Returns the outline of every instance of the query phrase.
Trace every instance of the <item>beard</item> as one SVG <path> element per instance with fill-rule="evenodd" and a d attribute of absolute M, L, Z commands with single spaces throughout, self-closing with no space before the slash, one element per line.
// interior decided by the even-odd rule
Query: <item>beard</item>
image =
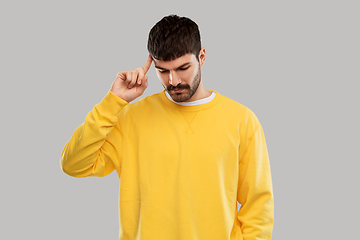
<path fill-rule="evenodd" d="M 164 86 L 164 87 L 167 91 L 171 97 L 175 102 L 185 102 L 189 100 L 196 92 L 200 84 L 201 80 L 201 72 L 200 65 L 198 71 L 191 84 L 191 86 L 188 84 L 183 84 L 179 83 L 177 86 L 170 85 L 167 87 Z M 183 90 L 184 91 L 177 93 L 170 90 L 174 90 L 175 89 L 185 89 Z"/>

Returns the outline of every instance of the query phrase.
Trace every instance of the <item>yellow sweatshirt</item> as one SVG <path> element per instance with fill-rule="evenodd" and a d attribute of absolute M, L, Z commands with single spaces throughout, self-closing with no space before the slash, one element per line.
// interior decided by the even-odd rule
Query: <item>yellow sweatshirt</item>
<path fill-rule="evenodd" d="M 253 112 L 246 107 L 216 92 L 215 98 L 207 103 L 195 106 L 181 106 L 169 100 L 164 91 L 144 98 L 135 103 L 129 104 L 109 91 L 102 101 L 87 115 L 85 121 L 76 130 L 62 152 L 61 165 L 64 172 L 74 177 L 105 176 L 115 170 L 120 180 L 119 209 L 120 240 L 270 240 L 273 226 L 273 203 L 272 182 L 267 149 L 262 127 Z M 242 206 L 237 212 L 237 200 Z"/>

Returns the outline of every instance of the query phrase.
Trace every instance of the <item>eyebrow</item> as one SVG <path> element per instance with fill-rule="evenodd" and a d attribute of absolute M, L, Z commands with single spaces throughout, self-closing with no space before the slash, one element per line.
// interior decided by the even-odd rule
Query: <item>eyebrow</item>
<path fill-rule="evenodd" d="M 191 64 L 193 62 L 189 61 L 191 62 L 188 62 L 184 64 L 183 64 L 177 68 L 175 69 L 177 70 Z M 155 68 L 162 70 L 169 70 L 164 68 L 163 68 L 159 66 L 156 66 L 155 64 Z"/>

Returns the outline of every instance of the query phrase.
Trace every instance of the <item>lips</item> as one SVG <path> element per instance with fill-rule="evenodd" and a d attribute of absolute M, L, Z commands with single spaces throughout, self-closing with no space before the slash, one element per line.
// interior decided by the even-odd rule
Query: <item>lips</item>
<path fill-rule="evenodd" d="M 177 92 L 175 93 L 180 92 L 181 92 L 185 89 L 174 89 L 171 91 Z"/>

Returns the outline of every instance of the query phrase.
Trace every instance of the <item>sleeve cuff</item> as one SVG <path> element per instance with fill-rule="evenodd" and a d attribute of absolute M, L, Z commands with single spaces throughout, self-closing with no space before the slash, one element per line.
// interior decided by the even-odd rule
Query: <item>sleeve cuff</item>
<path fill-rule="evenodd" d="M 129 104 L 129 103 L 117 96 L 109 90 L 109 91 L 102 100 L 101 102 L 96 105 L 97 109 L 103 114 L 110 117 L 113 116 L 118 116 L 121 111 L 125 106 Z"/>

